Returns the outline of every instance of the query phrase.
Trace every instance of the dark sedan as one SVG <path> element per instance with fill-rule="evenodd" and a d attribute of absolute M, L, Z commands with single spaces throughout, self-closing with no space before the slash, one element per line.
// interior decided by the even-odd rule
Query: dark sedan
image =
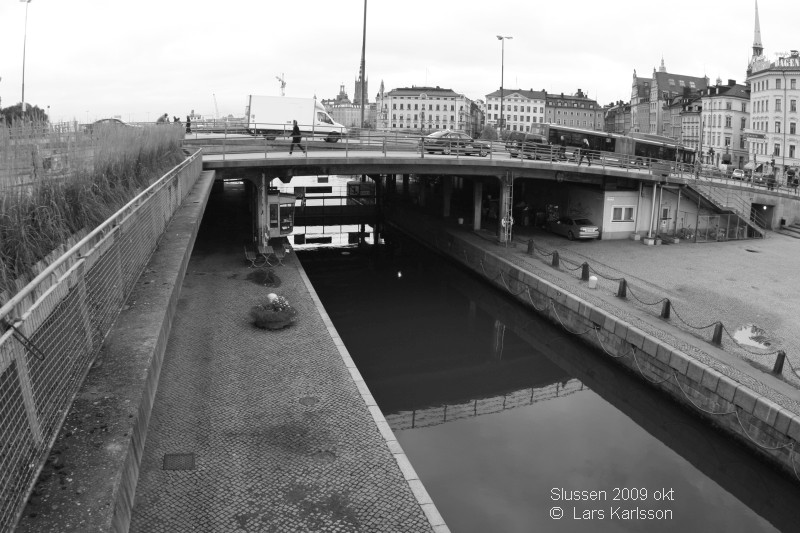
<path fill-rule="evenodd" d="M 478 155 L 482 157 L 487 156 L 490 150 L 490 145 L 486 142 L 475 140 L 470 136 L 460 132 L 446 131 L 437 131 L 423 138 L 423 146 L 425 151 L 429 153 L 439 153 L 446 155 L 453 153 L 469 155 Z"/>
<path fill-rule="evenodd" d="M 548 230 L 552 232 L 566 237 L 570 240 L 581 239 L 595 239 L 599 238 L 600 234 L 598 226 L 594 224 L 589 220 L 584 218 L 576 218 L 565 216 L 547 223 Z"/>

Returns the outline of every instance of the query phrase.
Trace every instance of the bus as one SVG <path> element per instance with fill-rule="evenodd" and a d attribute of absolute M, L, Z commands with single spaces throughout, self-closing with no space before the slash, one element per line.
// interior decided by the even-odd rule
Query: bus
<path fill-rule="evenodd" d="M 567 147 L 578 148 L 582 147 L 584 139 L 588 140 L 591 152 L 608 152 L 626 156 L 629 163 L 641 165 L 648 165 L 650 161 L 655 159 L 688 165 L 694 165 L 696 154 L 694 149 L 683 145 L 679 142 L 673 139 L 661 136 L 633 132 L 627 135 L 578 128 L 553 124 L 542 123 L 530 126 L 532 133 L 538 133 L 553 147 L 563 145 Z M 604 153 L 603 157 L 608 158 Z"/>

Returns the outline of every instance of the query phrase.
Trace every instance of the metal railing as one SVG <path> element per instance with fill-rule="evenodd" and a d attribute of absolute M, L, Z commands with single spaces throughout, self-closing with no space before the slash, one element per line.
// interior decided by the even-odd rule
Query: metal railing
<path fill-rule="evenodd" d="M 198 151 L 146 189 L 48 266 L 0 308 L 0 322 L 3 326 L 0 342 L 0 531 L 8 531 L 15 524 L 73 401 L 104 340 L 174 213 L 193 186 L 202 169 L 202 159 Z"/>

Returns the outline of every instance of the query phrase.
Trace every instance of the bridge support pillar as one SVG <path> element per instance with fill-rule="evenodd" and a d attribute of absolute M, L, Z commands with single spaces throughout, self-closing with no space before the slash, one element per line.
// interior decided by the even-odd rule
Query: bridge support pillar
<path fill-rule="evenodd" d="M 409 195 L 409 174 L 403 174 L 402 177 L 402 195 L 404 199 L 408 199 Z"/>
<path fill-rule="evenodd" d="M 475 231 L 481 229 L 482 207 L 483 183 L 477 179 L 473 181 L 473 227 Z"/>
<path fill-rule="evenodd" d="M 452 188 L 453 176 L 442 176 L 443 194 L 443 211 L 442 213 L 444 218 L 448 218 L 450 216 L 451 206 Z"/>
<path fill-rule="evenodd" d="M 510 221 L 510 215 L 509 208 L 511 204 L 512 186 L 512 178 L 509 176 L 505 176 L 501 178 L 499 205 L 497 234 L 499 243 L 506 243 L 511 233 L 511 228 L 505 228 L 501 221 Z"/>

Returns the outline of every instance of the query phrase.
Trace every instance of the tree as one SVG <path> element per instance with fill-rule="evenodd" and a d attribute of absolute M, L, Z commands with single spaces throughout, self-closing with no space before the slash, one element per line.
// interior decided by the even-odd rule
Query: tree
<path fill-rule="evenodd" d="M 22 104 L 21 102 L 6 108 L 0 109 L 0 116 L 5 123 L 9 125 L 23 118 L 22 113 Z M 27 104 L 24 119 L 39 122 L 48 122 L 49 118 L 44 110 L 38 107 Z"/>
<path fill-rule="evenodd" d="M 490 125 L 485 125 L 483 129 L 480 134 L 480 139 L 492 141 L 497 140 L 497 133 L 494 127 Z"/>

